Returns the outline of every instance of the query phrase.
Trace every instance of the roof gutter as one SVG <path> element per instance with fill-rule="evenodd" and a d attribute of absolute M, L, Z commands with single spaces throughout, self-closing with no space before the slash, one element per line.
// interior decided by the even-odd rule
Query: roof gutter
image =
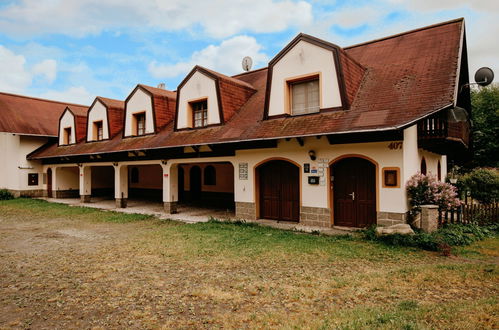
<path fill-rule="evenodd" d="M 423 119 L 443 110 L 453 107 L 454 103 L 449 104 L 410 121 L 402 125 L 379 128 L 359 130 L 335 132 L 329 132 L 309 134 L 294 135 L 274 137 L 238 140 L 234 140 L 219 142 L 192 144 L 187 144 L 179 146 L 168 146 L 147 148 L 129 149 L 111 152 L 107 151 L 89 153 L 79 154 L 70 154 L 45 157 L 35 157 L 31 159 L 41 159 L 65 157 L 79 156 L 104 154 L 126 152 L 152 150 L 186 147 L 209 145 L 246 142 L 275 140 L 282 139 L 288 139 L 302 137 L 310 137 L 328 135 L 334 135 L 353 134 L 375 132 L 381 132 L 404 129 L 418 121 Z"/>

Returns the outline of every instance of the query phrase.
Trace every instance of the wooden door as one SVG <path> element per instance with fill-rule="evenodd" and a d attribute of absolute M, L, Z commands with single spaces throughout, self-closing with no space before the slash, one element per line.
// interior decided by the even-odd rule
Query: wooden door
<path fill-rule="evenodd" d="M 53 194 L 52 193 L 52 171 L 50 167 L 47 171 L 47 196 L 50 198 L 52 198 Z"/>
<path fill-rule="evenodd" d="M 376 166 L 367 160 L 360 158 L 347 158 L 339 161 L 332 165 L 331 172 L 331 181 L 333 192 L 334 224 L 339 226 L 358 227 L 365 227 L 376 223 Z"/>
<path fill-rule="evenodd" d="M 192 166 L 189 173 L 189 178 L 190 196 L 192 201 L 195 201 L 200 200 L 201 196 L 201 170 L 199 166 Z"/>
<path fill-rule="evenodd" d="M 259 175 L 260 199 L 260 218 L 290 221 L 299 221 L 299 168 L 296 166 L 286 161 L 276 160 L 264 164 L 258 168 Z"/>

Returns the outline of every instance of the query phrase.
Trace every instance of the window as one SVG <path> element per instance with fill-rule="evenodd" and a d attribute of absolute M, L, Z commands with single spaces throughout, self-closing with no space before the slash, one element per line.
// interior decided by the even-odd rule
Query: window
<path fill-rule="evenodd" d="M 216 170 L 214 166 L 210 165 L 208 165 L 204 170 L 204 185 L 216 185 Z"/>
<path fill-rule="evenodd" d="M 97 121 L 93 123 L 93 140 L 102 140 L 103 138 L 103 122 L 101 121 Z"/>
<path fill-rule="evenodd" d="M 420 169 L 422 174 L 425 175 L 427 174 L 427 166 L 426 162 L 425 157 L 423 157 L 421 163 Z"/>
<path fill-rule="evenodd" d="M 133 167 L 131 170 L 131 172 L 130 179 L 131 183 L 138 183 L 139 181 L 139 171 L 137 167 Z"/>
<path fill-rule="evenodd" d="M 208 125 L 207 99 L 202 101 L 194 102 L 190 104 L 192 109 L 193 121 L 193 127 L 197 128 L 198 127 L 204 127 Z"/>
<path fill-rule="evenodd" d="M 138 113 L 133 115 L 134 122 L 133 129 L 133 135 L 144 135 L 145 133 L 145 127 L 146 119 L 145 112 L 141 112 L 143 113 Z"/>
<path fill-rule="evenodd" d="M 38 184 L 38 173 L 29 173 L 28 176 L 28 186 L 37 186 Z"/>
<path fill-rule="evenodd" d="M 72 139 L 71 137 L 72 129 L 71 127 L 65 127 L 63 133 L 63 144 L 70 144 Z"/>
<path fill-rule="evenodd" d="M 383 188 L 399 188 L 400 186 L 400 169 L 397 167 L 386 167 L 388 168 L 383 168 Z"/>
<path fill-rule="evenodd" d="M 309 80 L 290 83 L 291 105 L 291 114 L 296 115 L 319 112 L 320 107 L 319 78 Z"/>

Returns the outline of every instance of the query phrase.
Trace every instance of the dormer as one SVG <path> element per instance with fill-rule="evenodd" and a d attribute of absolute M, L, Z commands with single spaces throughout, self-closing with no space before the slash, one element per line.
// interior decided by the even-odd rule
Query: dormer
<path fill-rule="evenodd" d="M 256 91 L 251 85 L 238 79 L 227 76 L 199 66 L 196 66 L 179 85 L 177 91 L 177 104 L 175 129 L 179 130 L 186 129 L 194 129 L 223 124 L 229 120 L 248 100 Z"/>
<path fill-rule="evenodd" d="M 362 66 L 350 57 L 338 46 L 305 34 L 300 34 L 270 61 L 267 80 L 267 90 L 264 114 L 265 118 L 302 115 L 334 110 L 348 110 L 364 76 L 365 70 Z"/>
<path fill-rule="evenodd" d="M 59 119 L 58 142 L 58 146 L 69 145 L 74 144 L 84 139 L 85 135 L 86 117 L 84 111 L 80 110 L 71 109 L 70 107 L 66 107 Z"/>
<path fill-rule="evenodd" d="M 147 135 L 156 133 L 168 124 L 172 122 L 175 114 L 176 93 L 162 88 L 157 88 L 139 84 L 126 99 L 125 104 L 125 112 L 123 136 L 126 137 Z"/>
<path fill-rule="evenodd" d="M 112 139 L 122 128 L 124 108 L 124 102 L 117 100 L 101 97 L 97 97 L 90 107 L 87 114 L 86 141 L 91 142 Z"/>

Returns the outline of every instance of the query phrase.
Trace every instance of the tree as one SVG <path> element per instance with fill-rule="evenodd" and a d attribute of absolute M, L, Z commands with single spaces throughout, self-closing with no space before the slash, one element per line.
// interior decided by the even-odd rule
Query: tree
<path fill-rule="evenodd" d="M 473 129 L 472 127 L 473 149 L 473 166 L 499 167 L 499 84 L 493 84 L 486 87 L 471 90 L 472 113 Z"/>

